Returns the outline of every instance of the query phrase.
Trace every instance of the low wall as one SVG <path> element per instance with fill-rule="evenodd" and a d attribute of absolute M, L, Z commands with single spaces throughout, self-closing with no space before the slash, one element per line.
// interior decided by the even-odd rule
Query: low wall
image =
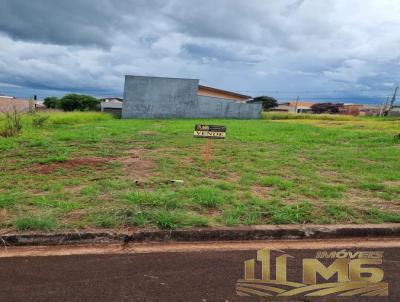
<path fill-rule="evenodd" d="M 205 96 L 198 96 L 199 110 L 195 113 L 199 115 L 194 117 L 211 118 L 226 118 L 249 119 L 256 119 L 260 118 L 262 106 L 261 104 L 256 104 L 238 103 L 228 100 L 217 98 Z"/>
<path fill-rule="evenodd" d="M 256 104 L 236 103 L 232 101 L 211 97 L 197 95 L 199 80 L 195 79 L 162 78 L 158 77 L 133 76 L 125 76 L 124 100 L 122 108 L 122 118 L 227 118 L 250 119 L 259 118 L 261 113 L 261 104 Z"/>
<path fill-rule="evenodd" d="M 19 112 L 27 112 L 34 111 L 35 107 L 35 103 L 34 101 L 26 100 L 21 100 L 6 98 L 1 98 L 0 96 L 0 113 L 5 112 L 3 113 L 16 111 Z"/>

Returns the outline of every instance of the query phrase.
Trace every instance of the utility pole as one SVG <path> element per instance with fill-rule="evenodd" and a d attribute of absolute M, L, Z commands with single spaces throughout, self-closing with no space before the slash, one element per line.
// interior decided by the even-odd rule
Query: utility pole
<path fill-rule="evenodd" d="M 297 113 L 298 101 L 299 101 L 299 97 L 298 95 L 295 105 L 295 113 Z"/>
<path fill-rule="evenodd" d="M 399 87 L 396 87 L 390 103 L 389 107 L 387 111 L 385 111 L 385 116 L 388 116 L 390 112 L 394 105 L 396 99 L 396 95 Z"/>
<path fill-rule="evenodd" d="M 385 112 L 387 107 L 389 103 L 389 99 L 391 98 L 387 97 L 386 100 L 383 101 L 380 112 L 379 116 L 382 117 L 384 113 Z"/>

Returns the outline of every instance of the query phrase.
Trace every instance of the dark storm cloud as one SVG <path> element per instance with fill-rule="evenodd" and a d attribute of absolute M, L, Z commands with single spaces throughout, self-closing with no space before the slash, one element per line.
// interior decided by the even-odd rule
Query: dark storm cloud
<path fill-rule="evenodd" d="M 15 0 L 0 0 L 0 91 L 16 85 L 38 89 L 95 91 L 102 93 L 109 91 L 122 92 L 124 74 L 135 74 L 200 78 L 206 84 L 253 94 L 268 93 L 272 91 L 317 91 L 326 90 L 355 91 L 389 90 L 400 81 L 400 62 L 396 51 L 400 46 L 400 7 L 396 0 L 328 0 L 324 1 L 296 0 L 267 1 L 262 0 Z"/>
<path fill-rule="evenodd" d="M 130 31 L 137 30 L 140 26 L 139 20 L 147 13 L 150 8 L 156 8 L 160 6 L 160 1 L 135 1 L 90 0 L 86 1 L 78 0 L 57 1 L 51 0 L 28 1 L 20 0 L 1 0 L 0 19 L 0 31 L 15 39 L 63 45 L 91 45 L 104 47 L 108 47 L 112 45 L 113 35 L 122 30 Z"/>

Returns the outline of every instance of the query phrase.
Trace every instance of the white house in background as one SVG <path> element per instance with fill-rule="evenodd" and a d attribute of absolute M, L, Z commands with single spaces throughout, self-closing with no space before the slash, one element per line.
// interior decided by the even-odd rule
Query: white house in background
<path fill-rule="evenodd" d="M 271 111 L 299 113 L 312 113 L 312 108 L 311 110 L 312 105 L 316 104 L 315 102 L 301 101 L 295 102 L 297 101 L 292 101 L 288 102 L 285 102 L 279 103 L 277 107 L 271 108 Z"/>
<path fill-rule="evenodd" d="M 119 116 L 121 115 L 122 109 L 123 99 L 118 97 L 108 97 L 110 98 L 105 98 L 101 99 L 101 104 L 100 102 L 101 107 L 101 111 L 111 113 L 116 115 Z"/>

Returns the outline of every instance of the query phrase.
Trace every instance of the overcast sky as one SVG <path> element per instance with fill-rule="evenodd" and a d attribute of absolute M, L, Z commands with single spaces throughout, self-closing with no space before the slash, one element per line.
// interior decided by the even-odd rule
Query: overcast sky
<path fill-rule="evenodd" d="M 400 85 L 400 0 L 176 0 L 0 0 L 0 92 L 25 97 L 34 93 L 43 96 L 73 91 L 91 93 L 99 96 L 123 94 L 124 74 L 198 78 L 204 84 L 254 95 L 272 95 L 284 100 L 300 95 L 303 100 L 319 97 L 341 97 L 345 98 L 384 97 L 391 93 L 396 85 Z"/>

